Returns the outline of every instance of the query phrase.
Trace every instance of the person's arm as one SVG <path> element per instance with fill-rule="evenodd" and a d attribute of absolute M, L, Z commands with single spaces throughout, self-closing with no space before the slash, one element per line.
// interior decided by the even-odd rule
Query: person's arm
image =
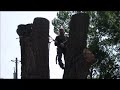
<path fill-rule="evenodd" d="M 56 45 L 54 46 L 58 46 L 58 37 L 56 37 L 55 40 L 54 44 Z"/>
<path fill-rule="evenodd" d="M 64 46 L 67 46 L 69 41 L 69 38 L 67 37 L 66 41 L 63 42 Z"/>

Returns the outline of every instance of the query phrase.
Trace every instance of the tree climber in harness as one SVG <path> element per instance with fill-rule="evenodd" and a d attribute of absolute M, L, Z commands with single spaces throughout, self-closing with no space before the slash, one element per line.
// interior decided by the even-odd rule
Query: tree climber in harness
<path fill-rule="evenodd" d="M 63 69 L 65 68 L 65 67 L 62 61 L 62 53 L 64 55 L 64 59 L 65 61 L 66 50 L 66 46 L 67 38 L 64 33 L 65 33 L 63 28 L 60 28 L 59 30 L 59 34 L 60 35 L 56 36 L 55 40 L 55 44 L 54 42 L 55 46 L 57 46 L 57 51 L 56 62 L 56 64 L 58 59 L 59 66 Z"/>

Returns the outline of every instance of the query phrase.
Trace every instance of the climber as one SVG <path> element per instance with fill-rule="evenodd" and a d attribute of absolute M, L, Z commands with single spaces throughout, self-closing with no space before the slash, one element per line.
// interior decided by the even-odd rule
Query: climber
<path fill-rule="evenodd" d="M 55 40 L 55 44 L 54 42 L 55 46 L 57 46 L 57 53 L 56 60 L 58 59 L 59 66 L 63 69 L 65 68 L 65 64 L 63 64 L 62 59 L 62 53 L 64 55 L 64 59 L 65 61 L 66 49 L 67 37 L 65 35 L 64 29 L 61 27 L 59 30 L 59 34 L 60 35 L 56 36 Z M 58 61 L 56 61 L 56 62 L 57 62 Z"/>

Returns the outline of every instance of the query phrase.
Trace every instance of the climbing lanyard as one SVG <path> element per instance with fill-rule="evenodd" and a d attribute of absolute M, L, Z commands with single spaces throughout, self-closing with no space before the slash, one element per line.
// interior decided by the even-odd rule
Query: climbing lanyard
<path fill-rule="evenodd" d="M 50 42 L 55 41 L 50 35 L 48 36 L 53 40 Z"/>

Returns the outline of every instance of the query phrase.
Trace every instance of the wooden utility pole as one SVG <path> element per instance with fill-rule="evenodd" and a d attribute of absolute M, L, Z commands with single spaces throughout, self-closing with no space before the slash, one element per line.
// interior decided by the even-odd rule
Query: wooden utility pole
<path fill-rule="evenodd" d="M 17 66 L 18 62 L 18 59 L 17 58 L 14 60 L 10 60 L 13 62 L 15 62 L 15 70 L 14 74 L 15 78 L 13 79 L 18 79 L 18 64 Z"/>
<path fill-rule="evenodd" d="M 17 75 L 18 77 L 18 73 L 17 62 L 18 62 L 16 57 L 16 79 L 18 79 L 18 78 Z"/>

